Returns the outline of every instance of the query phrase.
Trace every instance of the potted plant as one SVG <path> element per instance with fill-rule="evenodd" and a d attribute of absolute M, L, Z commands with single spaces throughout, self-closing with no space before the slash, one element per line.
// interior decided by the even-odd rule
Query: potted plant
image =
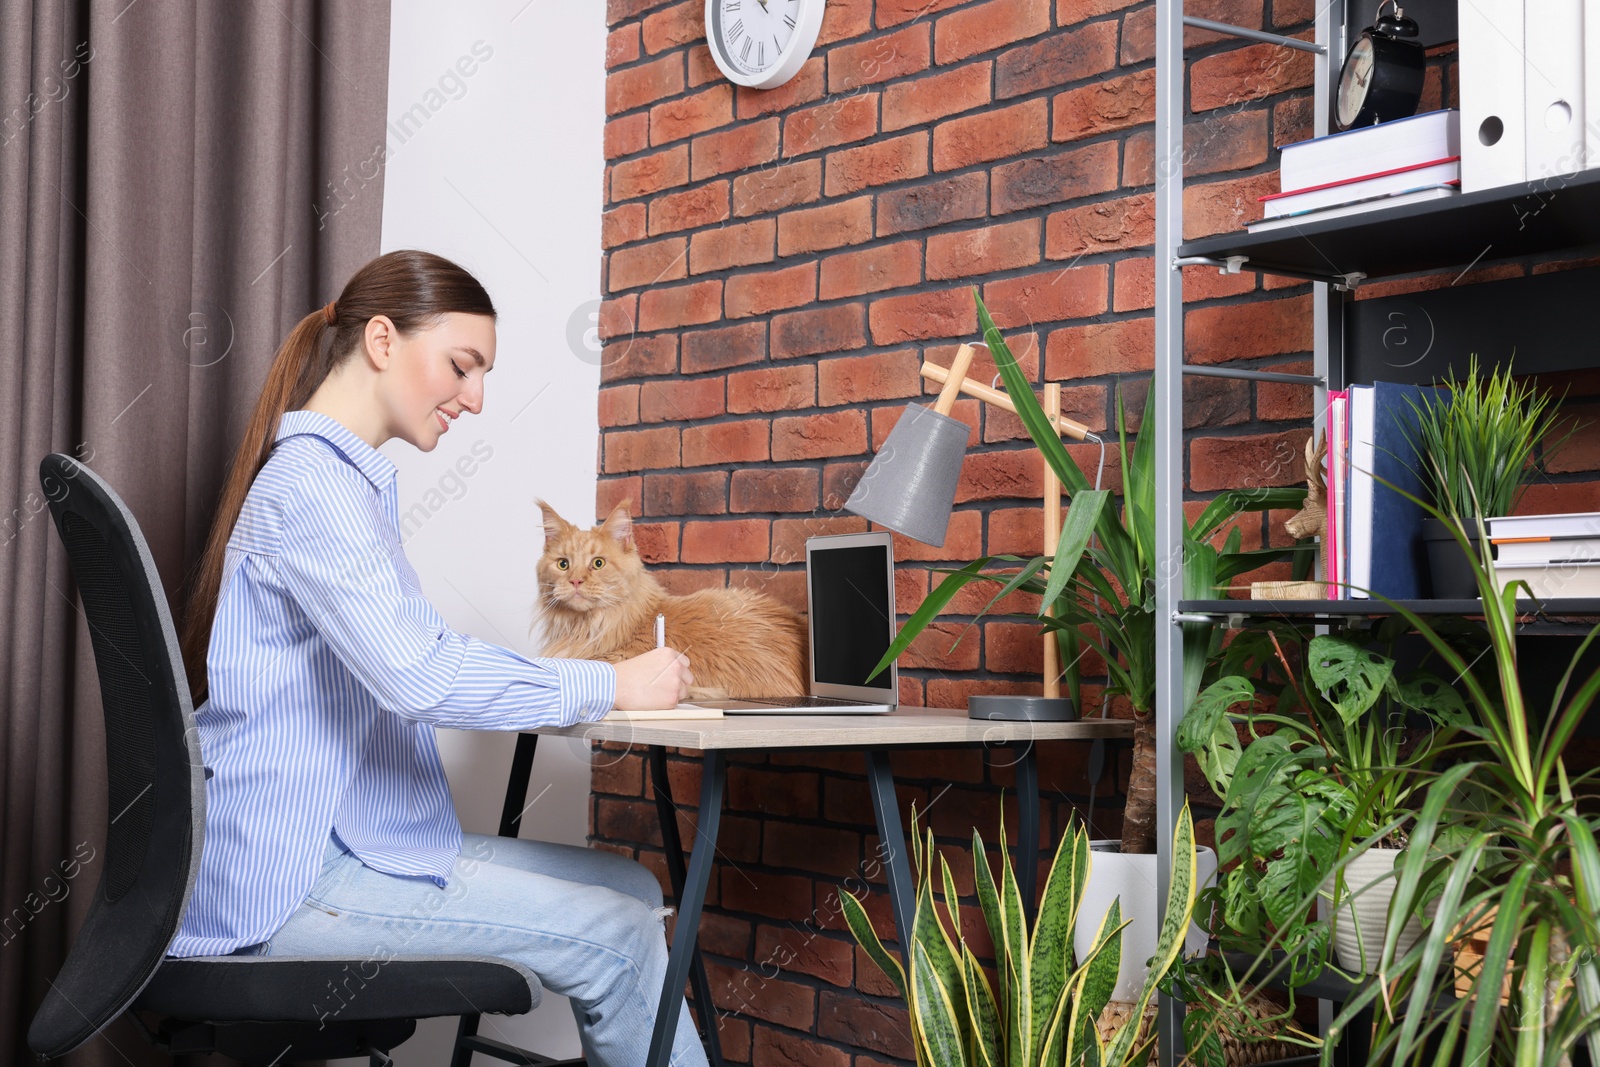
<path fill-rule="evenodd" d="M 1259 990 L 1248 986 L 1230 971 L 1222 955 L 1213 953 L 1182 956 L 1172 964 L 1159 986 L 1160 991 L 1185 1002 L 1186 1010 L 1183 1022 L 1186 1060 L 1195 1067 L 1246 1067 L 1298 1055 L 1300 1049 L 1320 1047 L 1319 1037 L 1304 1031 L 1296 1024 L 1292 999 L 1285 1009 Z M 1197 901 L 1197 909 L 1203 908 L 1203 901 Z"/>
<path fill-rule="evenodd" d="M 1419 942 L 1403 953 L 1392 925 L 1379 952 L 1379 968 L 1386 981 L 1371 983 L 1346 1002 L 1333 1026 L 1348 1026 L 1360 1010 L 1375 1008 L 1372 1062 L 1567 1064 L 1582 1039 L 1592 1057 L 1600 1045 L 1600 800 L 1595 770 L 1575 774 L 1566 767 L 1562 752 L 1600 692 L 1600 669 L 1580 680 L 1578 662 L 1600 634 L 1600 626 L 1590 629 L 1562 676 L 1548 709 L 1528 706 L 1518 664 L 1516 598 L 1520 581 L 1500 590 L 1492 553 L 1479 518 L 1477 552 L 1458 526 L 1457 547 L 1470 561 L 1489 646 L 1481 674 L 1436 626 L 1400 603 L 1395 609 L 1439 655 L 1461 686 L 1469 719 L 1462 732 L 1475 746 L 1454 753 L 1465 758 L 1436 772 L 1421 793 L 1407 851 L 1397 866 L 1393 913 L 1410 915 L 1429 892 L 1437 895 L 1436 913 Z M 1450 966 L 1479 937 L 1485 940 L 1471 967 Z"/>
<path fill-rule="evenodd" d="M 1018 589 L 1041 596 L 1041 612 L 1024 617 L 1057 634 L 1069 692 L 1082 708 L 1077 664 L 1082 643 L 1100 653 L 1109 676 L 1105 697 L 1125 696 L 1135 715 L 1133 752 L 1121 841 L 1099 842 L 1095 891 L 1105 900 L 1120 896 L 1126 910 L 1149 894 L 1132 892 L 1130 887 L 1155 885 L 1155 660 L 1154 413 L 1147 412 L 1137 437 L 1130 443 L 1124 408 L 1118 399 L 1118 444 L 1125 488 L 1120 509 L 1108 491 L 1095 489 L 1063 445 L 975 289 L 978 315 L 987 345 L 1025 428 L 1060 480 L 1070 500 L 1055 556 L 990 555 L 950 572 L 913 613 L 875 669 L 886 669 L 943 610 L 959 589 L 978 580 L 999 586 L 980 616 Z M 1298 487 L 1227 491 L 1217 496 L 1183 531 L 1183 590 L 1185 597 L 1215 597 L 1234 577 L 1299 552 L 1309 563 L 1311 544 L 1243 551 L 1240 531 L 1232 530 L 1218 547 L 1212 540 L 1241 513 L 1299 508 L 1307 490 Z M 1185 692 L 1191 700 L 1220 636 L 1211 623 L 1185 623 Z M 1142 983 L 1145 952 L 1132 952 L 1119 983 L 1127 996 Z M 1157 926 L 1152 913 L 1137 917 L 1132 925 L 1147 939 Z M 1215 853 L 1201 849 L 1201 883 L 1215 871 Z M 1080 944 L 1094 938 L 1093 926 L 1079 926 Z"/>
<path fill-rule="evenodd" d="M 1457 547 L 1455 533 L 1460 530 L 1476 553 L 1477 519 L 1511 514 L 1533 470 L 1530 461 L 1542 441 L 1546 459 L 1570 437 L 1571 431 L 1551 439 L 1558 421 L 1559 402 L 1529 385 L 1513 382 L 1508 365 L 1495 368 L 1487 377 L 1480 378 L 1475 354 L 1469 361 L 1466 378 L 1458 382 L 1452 370 L 1444 385 L 1445 396 L 1409 402 L 1415 414 L 1414 445 L 1425 495 L 1442 515 L 1424 518 L 1423 530 L 1434 597 L 1469 598 L 1477 594 L 1471 562 Z"/>
<path fill-rule="evenodd" d="M 1401 679 L 1393 658 L 1346 637 L 1316 634 L 1305 646 L 1304 670 L 1295 670 L 1273 629 L 1240 636 L 1225 653 L 1218 678 L 1204 689 L 1177 731 L 1177 747 L 1192 754 L 1224 806 L 1215 826 L 1223 873 L 1216 894 L 1220 915 L 1215 930 L 1225 947 L 1258 949 L 1270 944 L 1287 952 L 1291 987 L 1312 979 L 1322 968 L 1329 937 L 1329 926 L 1308 918 L 1319 894 L 1333 900 L 1332 941 L 1339 967 L 1357 974 L 1374 972 L 1389 922 L 1394 868 L 1406 845 L 1416 792 L 1436 750 L 1469 720 L 1460 693 L 1423 669 Z M 1271 678 L 1274 672 L 1287 682 L 1271 711 L 1256 710 L 1256 677 Z M 1395 912 L 1400 943 L 1409 947 L 1422 928 L 1411 912 Z M 1420 723 L 1425 735 L 1418 744 L 1407 723 Z M 1399 628 L 1389 625 L 1385 631 L 1391 646 Z"/>
<path fill-rule="evenodd" d="M 1002 858 L 1000 881 L 996 883 L 981 836 L 974 829 L 972 849 L 976 891 L 994 949 L 996 980 L 993 984 L 956 923 L 948 926 L 935 907 L 935 883 L 942 892 L 947 916 L 960 914 L 949 862 L 935 851 L 931 830 L 923 844 L 913 811 L 912 831 L 918 892 L 907 969 L 882 946 L 859 899 L 846 892 L 841 903 L 851 932 L 907 1001 L 918 1067 L 1079 1067 L 1129 1067 L 1144 1062 L 1150 1043 L 1138 1024 L 1159 980 L 1180 952 L 1183 932 L 1189 927 L 1195 902 L 1196 870 L 1191 814 L 1185 806 L 1175 828 L 1172 876 L 1157 953 L 1129 1024 L 1104 1040 L 1096 1026 L 1111 996 L 1127 924 L 1117 901 L 1102 915 L 1089 916 L 1098 931 L 1090 952 L 1076 954 L 1069 935 L 1084 905 L 1083 891 L 1095 862 L 1085 829 L 1074 825 L 1059 844 L 1046 881 L 1033 929 L 1029 931 L 1018 885 L 1008 858 Z"/>

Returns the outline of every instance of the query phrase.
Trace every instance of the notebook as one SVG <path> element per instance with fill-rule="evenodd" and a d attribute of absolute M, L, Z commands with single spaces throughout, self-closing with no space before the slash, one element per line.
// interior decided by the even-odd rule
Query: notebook
<path fill-rule="evenodd" d="M 892 643 L 895 633 L 894 588 L 892 535 L 888 531 L 808 537 L 806 562 L 811 694 L 755 699 L 695 700 L 696 706 L 721 709 L 725 714 L 885 714 L 895 709 L 898 697 L 897 669 L 893 664 L 874 679 L 867 677 Z"/>

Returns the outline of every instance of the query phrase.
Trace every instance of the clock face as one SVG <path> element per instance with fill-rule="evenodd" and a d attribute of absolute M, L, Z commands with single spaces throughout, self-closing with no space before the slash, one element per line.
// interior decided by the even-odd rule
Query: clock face
<path fill-rule="evenodd" d="M 758 75 L 776 63 L 797 26 L 796 15 L 799 0 L 720 0 L 722 18 L 720 40 L 733 64 L 744 73 Z"/>
<path fill-rule="evenodd" d="M 1351 49 L 1343 68 L 1338 88 L 1337 111 L 1337 123 L 1342 128 L 1347 128 L 1356 120 L 1368 95 L 1375 66 L 1375 54 L 1371 39 L 1364 35 L 1359 37 Z"/>
<path fill-rule="evenodd" d="M 708 42 L 715 61 L 724 74 L 736 84 L 757 88 L 768 88 L 781 84 L 798 72 L 813 47 L 821 21 L 824 0 L 706 0 L 706 19 Z"/>

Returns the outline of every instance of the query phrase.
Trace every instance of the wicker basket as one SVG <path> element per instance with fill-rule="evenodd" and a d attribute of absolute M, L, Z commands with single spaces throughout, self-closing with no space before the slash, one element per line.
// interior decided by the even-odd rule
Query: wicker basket
<path fill-rule="evenodd" d="M 1326 597 L 1326 584 L 1320 581 L 1269 581 L 1267 582 L 1253 582 L 1250 587 L 1250 598 L 1254 600 L 1272 601 L 1277 600 L 1320 600 Z"/>
<path fill-rule="evenodd" d="M 1241 1031 L 1254 1030 L 1275 1033 L 1281 1030 L 1281 1021 L 1263 1022 L 1281 1013 L 1272 1003 L 1258 994 L 1246 1002 L 1245 1013 L 1251 1018 L 1230 1024 L 1220 1035 L 1227 1064 L 1231 1067 L 1249 1067 L 1302 1053 L 1304 1049 L 1287 1045 L 1275 1040 L 1248 1041 L 1237 1035 Z M 1108 1043 L 1127 1023 L 1135 1006 L 1129 1002 L 1110 1002 L 1095 1023 L 1101 1040 Z M 1153 1004 L 1147 1008 L 1141 1023 L 1140 1040 L 1148 1039 L 1154 1034 L 1156 1009 Z M 1156 1061 L 1156 1046 L 1152 1043 L 1149 1062 Z"/>

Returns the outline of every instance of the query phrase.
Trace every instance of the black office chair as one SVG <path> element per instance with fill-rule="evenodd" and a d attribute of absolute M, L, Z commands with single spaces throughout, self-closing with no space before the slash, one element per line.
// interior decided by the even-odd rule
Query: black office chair
<path fill-rule="evenodd" d="M 126 1012 L 151 1041 L 177 1057 L 218 1052 L 249 1064 L 286 1064 L 301 1060 L 368 1055 L 374 1066 L 390 1063 L 388 1052 L 411 1036 L 420 1017 L 462 1016 L 470 1020 L 457 1044 L 458 1061 L 477 1051 L 517 1064 L 577 1067 L 583 1059 L 559 1061 L 475 1035 L 478 1013 L 523 1014 L 539 1004 L 541 988 L 536 975 L 512 961 L 482 956 L 422 956 L 393 959 L 228 956 L 164 959 L 196 879 L 204 836 L 205 780 L 189 692 L 172 621 L 154 562 L 132 514 L 102 478 L 67 456 L 52 453 L 41 462 L 39 477 L 79 586 L 100 682 L 106 729 L 109 821 L 102 876 L 77 939 L 29 1028 L 28 1045 L 43 1060 L 64 1056 Z"/>

